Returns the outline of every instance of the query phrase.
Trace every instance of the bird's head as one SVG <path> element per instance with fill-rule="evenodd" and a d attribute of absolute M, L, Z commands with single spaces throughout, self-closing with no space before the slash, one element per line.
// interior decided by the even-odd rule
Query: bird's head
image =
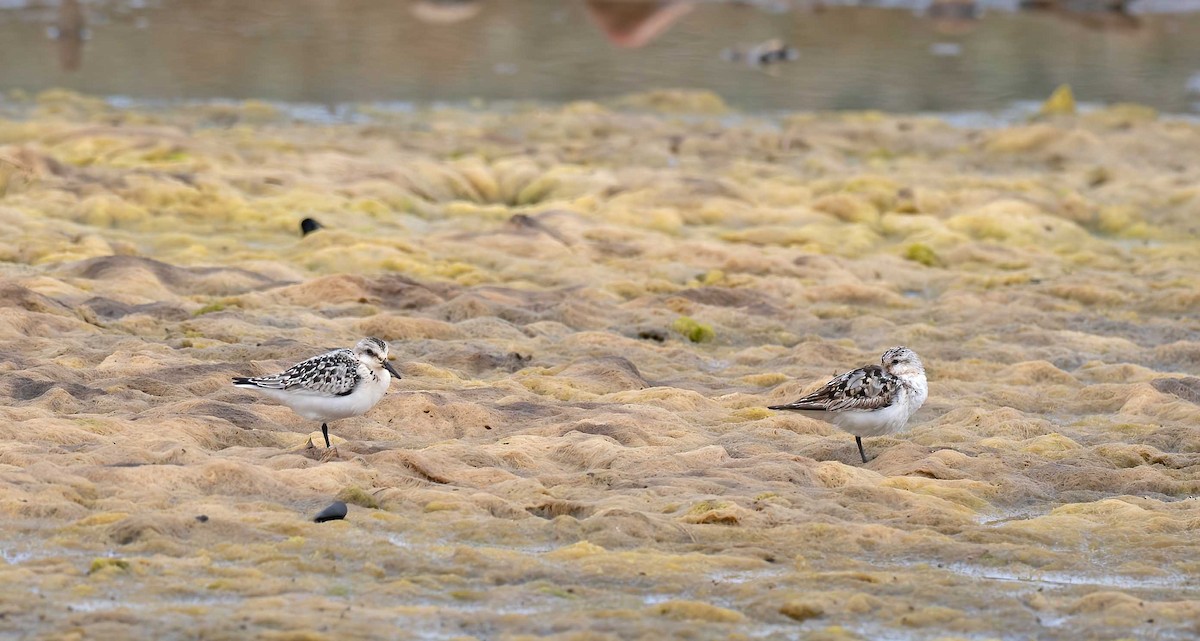
<path fill-rule="evenodd" d="M 365 365 L 375 371 L 385 370 L 397 379 L 402 377 L 388 361 L 389 349 L 386 342 L 378 338 L 368 337 L 359 341 L 353 350 L 357 358 Z"/>
<path fill-rule="evenodd" d="M 907 347 L 899 346 L 887 350 L 882 357 L 882 366 L 884 370 L 893 375 L 898 376 L 917 374 L 924 374 L 923 363 L 915 352 Z"/>

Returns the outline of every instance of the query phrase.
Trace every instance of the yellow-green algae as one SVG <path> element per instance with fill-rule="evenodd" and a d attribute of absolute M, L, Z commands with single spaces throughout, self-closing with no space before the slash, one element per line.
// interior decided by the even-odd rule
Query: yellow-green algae
<path fill-rule="evenodd" d="M 1039 110 L 1039 115 L 1046 116 L 1075 115 L 1076 111 L 1076 104 L 1072 90 L 1069 85 L 1064 84 L 1057 87 L 1051 95 L 1042 105 Z"/>
<path fill-rule="evenodd" d="M 682 335 L 690 341 L 696 343 L 709 342 L 715 339 L 716 335 L 711 325 L 701 323 L 687 316 L 683 316 L 676 319 L 672 324 L 672 330 Z"/>
<path fill-rule="evenodd" d="M 379 505 L 376 499 L 370 494 L 362 488 L 355 486 L 349 486 L 344 488 L 337 494 L 336 498 L 344 502 L 366 508 L 377 509 Z"/>
<path fill-rule="evenodd" d="M 0 438 L 1 579 L 7 589 L 0 634 L 110 638 L 417 638 L 432 630 L 479 638 L 591 635 L 597 638 L 1042 638 L 1195 637 L 1200 611 L 1195 523 L 1200 522 L 1198 264 L 1199 127 L 1129 106 L 981 131 L 878 113 L 722 118 L 729 108 L 713 95 L 664 92 L 605 102 L 487 112 L 453 109 L 373 113 L 368 124 L 306 124 L 262 103 L 132 111 L 59 90 L 6 104 L 0 122 L 0 334 L 4 348 Z M 229 384 L 229 376 L 265 373 L 367 334 L 389 339 L 403 377 L 372 413 L 332 425 L 338 456 L 322 463 L 317 425 Z M 851 438 L 824 423 L 766 409 L 899 343 L 916 348 L 928 366 L 932 395 L 907 432 L 867 440 L 874 461 L 862 466 Z M 336 497 L 359 506 L 343 521 L 314 525 L 310 517 Z M 311 215 L 326 228 L 300 239 L 298 221 Z"/>

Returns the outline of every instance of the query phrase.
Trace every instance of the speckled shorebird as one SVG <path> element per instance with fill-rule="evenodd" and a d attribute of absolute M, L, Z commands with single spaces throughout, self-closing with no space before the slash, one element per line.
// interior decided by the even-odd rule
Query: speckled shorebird
<path fill-rule="evenodd" d="M 389 350 L 387 343 L 377 338 L 364 338 L 352 349 L 338 349 L 307 359 L 278 374 L 260 377 L 233 377 L 233 384 L 238 387 L 254 389 L 285 405 L 304 418 L 322 421 L 322 431 L 327 448 L 331 447 L 327 422 L 364 414 L 378 403 L 388 388 L 392 377 L 400 379 L 400 375 L 388 361 Z"/>
<path fill-rule="evenodd" d="M 907 347 L 894 347 L 882 354 L 882 366 L 871 365 L 850 371 L 835 377 L 819 389 L 794 402 L 782 405 L 770 406 L 769 409 L 798 411 L 806 416 L 831 423 L 842 430 L 854 435 L 863 463 L 868 462 L 862 443 L 862 437 L 883 435 L 901 429 L 926 400 L 928 393 L 927 379 L 922 362 L 916 353 Z"/>

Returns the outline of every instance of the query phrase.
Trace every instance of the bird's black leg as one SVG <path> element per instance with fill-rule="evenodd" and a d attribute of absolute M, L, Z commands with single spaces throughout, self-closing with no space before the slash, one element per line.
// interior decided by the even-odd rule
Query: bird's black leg
<path fill-rule="evenodd" d="M 322 423 L 322 431 L 326 444 L 327 448 L 331 447 L 330 441 L 328 433 L 328 428 L 326 423 Z M 860 449 L 861 451 L 861 444 Z M 865 456 L 864 461 L 865 463 Z"/>
<path fill-rule="evenodd" d="M 863 463 L 867 463 L 867 458 L 864 451 L 861 438 L 860 436 L 855 436 L 856 443 Z"/>

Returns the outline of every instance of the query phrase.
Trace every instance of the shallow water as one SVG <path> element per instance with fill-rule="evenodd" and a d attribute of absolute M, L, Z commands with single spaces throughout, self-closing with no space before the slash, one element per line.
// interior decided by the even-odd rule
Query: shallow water
<path fill-rule="evenodd" d="M 666 3 L 657 15 L 643 15 L 628 2 L 554 0 L 482 1 L 456 23 L 419 10 L 433 2 L 338 0 L 256 0 L 253 4 L 191 0 L 96 2 L 17 0 L 0 13 L 0 90 L 38 91 L 57 87 L 141 99 L 261 99 L 330 106 L 359 102 L 439 102 L 596 99 L 672 86 L 712 90 L 738 108 L 754 111 L 864 109 L 911 112 L 994 111 L 1024 100 L 1040 100 L 1060 84 L 1071 84 L 1080 100 L 1095 103 L 1136 102 L 1174 113 L 1200 113 L 1200 17 L 1191 3 L 1163 0 L 1128 3 L 1124 12 L 1088 10 L 1088 3 L 1064 3 L 1056 10 L 1018 11 L 1018 2 L 896 1 L 875 8 L 804 2 L 734 2 Z M 730 52 L 774 39 L 794 49 L 796 60 L 762 67 L 728 60 Z"/>
<path fill-rule="evenodd" d="M 1200 127 L 1132 107 L 982 130 L 906 115 L 800 113 L 769 120 L 728 111 L 715 95 L 666 92 L 491 112 L 456 109 L 372 112 L 365 122 L 304 123 L 262 102 L 129 109 L 62 91 L 0 104 L 4 195 L 0 202 L 0 389 L 1 633 L 36 638 L 519 638 L 663 638 L 1195 638 L 1199 618 L 1200 336 L 1197 233 Z M 368 334 L 390 340 L 402 378 L 371 414 L 332 425 L 339 458 L 320 463 L 319 427 L 229 382 L 229 376 L 265 373 Z M 866 440 L 871 462 L 861 465 L 852 439 L 822 423 L 764 410 L 900 343 L 916 348 L 929 368 L 931 396 L 906 433 Z M 347 520 L 314 525 L 311 516 L 338 496 L 352 504 Z M 675 329 L 683 316 L 712 328 L 712 340 L 693 342 Z M 300 239 L 297 223 L 309 215 L 328 228 Z"/>

